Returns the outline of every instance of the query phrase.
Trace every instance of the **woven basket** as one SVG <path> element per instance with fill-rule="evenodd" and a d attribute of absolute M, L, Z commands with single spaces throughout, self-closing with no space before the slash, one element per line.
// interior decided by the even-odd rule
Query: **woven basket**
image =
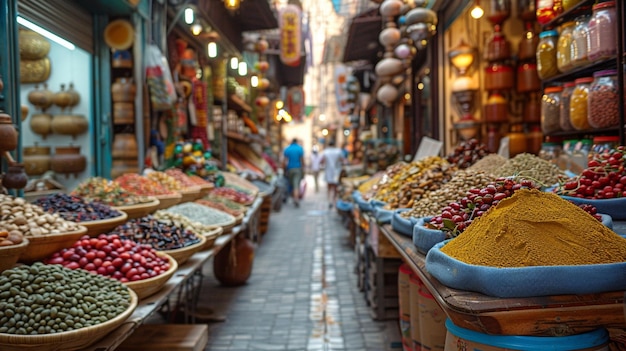
<path fill-rule="evenodd" d="M 215 187 L 215 185 L 211 183 L 209 183 L 205 184 L 199 185 L 201 190 L 200 189 L 200 194 L 199 198 L 201 198 L 205 196 L 210 193 L 210 191 L 214 189 Z"/>
<path fill-rule="evenodd" d="M 96 237 L 100 234 L 105 234 L 120 225 L 125 223 L 128 219 L 128 215 L 123 211 L 118 210 L 122 215 L 115 217 L 106 219 L 90 221 L 86 221 L 80 222 L 80 226 L 81 225 L 87 228 L 87 234 L 91 237 Z"/>
<path fill-rule="evenodd" d="M 214 225 L 218 225 L 222 227 L 224 235 L 225 234 L 230 233 L 233 228 L 237 225 L 236 222 L 236 218 L 233 217 L 233 220 L 227 223 L 216 224 Z"/>
<path fill-rule="evenodd" d="M 29 244 L 26 251 L 22 252 L 18 260 L 19 262 L 30 263 L 43 260 L 59 250 L 70 247 L 84 235 L 86 234 L 87 228 L 81 225 L 80 225 L 78 230 L 71 232 L 56 234 L 51 234 L 39 236 L 28 236 Z"/>
<path fill-rule="evenodd" d="M 180 203 L 190 202 L 195 200 L 201 197 L 202 196 L 201 189 L 198 185 L 193 187 L 189 187 L 179 191 L 182 197 Z"/>
<path fill-rule="evenodd" d="M 244 216 L 243 212 L 242 214 L 241 214 L 237 216 L 235 216 L 235 221 L 234 225 L 238 225 L 242 223 Z"/>
<path fill-rule="evenodd" d="M 138 297 L 134 292 L 129 289 L 130 299 L 130 304 L 128 308 L 116 317 L 103 323 L 70 331 L 52 334 L 32 335 L 17 335 L 0 333 L 0 350 L 36 350 L 38 351 L 77 350 L 85 348 L 107 335 L 126 321 L 132 314 L 136 308 L 138 303 Z"/>
<path fill-rule="evenodd" d="M 222 227 L 215 227 L 214 229 L 208 232 L 203 233 L 203 235 L 206 239 L 205 243 L 201 249 L 202 250 L 207 250 L 212 248 L 217 238 L 222 235 L 224 231 Z"/>
<path fill-rule="evenodd" d="M 173 206 L 181 202 L 183 196 L 179 193 L 175 193 L 177 194 L 159 195 L 155 196 L 160 202 L 156 210 L 159 210 L 168 208 Z"/>
<path fill-rule="evenodd" d="M 200 240 L 198 243 L 183 248 L 171 250 L 165 250 L 159 251 L 167 254 L 176 260 L 179 266 L 186 262 L 194 254 L 199 251 L 204 247 L 206 240 L 206 236 L 202 235 L 197 235 Z"/>
<path fill-rule="evenodd" d="M 128 216 L 127 220 L 133 219 L 140 218 L 148 215 L 154 213 L 159 206 L 160 202 L 157 198 L 151 197 L 153 200 L 149 202 L 123 206 L 113 207 L 116 210 L 125 212 Z"/>
<path fill-rule="evenodd" d="M 160 290 L 167 282 L 171 278 L 178 268 L 177 262 L 174 258 L 167 254 L 163 252 L 157 252 L 157 256 L 169 258 L 168 259 L 170 263 L 170 268 L 165 272 L 157 276 L 151 278 L 130 282 L 123 283 L 135 292 L 140 300 L 150 296 L 154 294 Z"/>
<path fill-rule="evenodd" d="M 20 256 L 27 248 L 29 244 L 28 238 L 24 237 L 22 243 L 16 245 L 0 247 L 0 272 L 13 267 L 17 262 Z"/>

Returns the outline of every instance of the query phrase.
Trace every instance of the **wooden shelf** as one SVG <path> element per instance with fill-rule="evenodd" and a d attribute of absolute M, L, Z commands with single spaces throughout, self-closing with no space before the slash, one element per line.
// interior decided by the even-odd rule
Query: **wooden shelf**
<path fill-rule="evenodd" d="M 573 19 L 582 14 L 587 13 L 591 13 L 592 7 L 597 0 L 583 0 L 568 11 L 564 12 L 549 22 L 542 26 L 543 31 L 553 29 L 563 23 Z"/>
<path fill-rule="evenodd" d="M 595 72 L 607 69 L 616 69 L 616 58 L 614 57 L 612 58 L 603 60 L 592 63 L 584 66 L 578 67 L 568 72 L 559 74 L 555 76 L 542 80 L 543 86 L 550 85 L 556 83 L 561 83 L 564 81 L 572 81 L 578 78 L 587 77 L 592 76 L 594 72 Z"/>
<path fill-rule="evenodd" d="M 616 127 L 604 128 L 585 130 L 561 131 L 546 134 L 546 136 L 551 136 L 555 137 L 560 136 L 574 136 L 597 135 L 607 134 L 614 135 L 618 135 L 619 131 L 619 127 L 617 125 Z"/>

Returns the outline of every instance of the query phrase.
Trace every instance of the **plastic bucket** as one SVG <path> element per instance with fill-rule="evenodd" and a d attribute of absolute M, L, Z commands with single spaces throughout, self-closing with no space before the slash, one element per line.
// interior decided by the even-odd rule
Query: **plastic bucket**
<path fill-rule="evenodd" d="M 446 320 L 446 315 L 434 298 L 424 286 L 420 291 L 418 296 L 419 302 L 419 319 L 420 341 L 422 346 L 421 350 L 444 351 L 446 336 L 446 328 L 445 324 Z"/>
<path fill-rule="evenodd" d="M 404 263 L 399 267 L 398 280 L 399 313 L 399 324 L 402 337 L 402 341 L 404 350 L 408 351 L 412 350 L 410 314 L 410 307 L 411 303 L 410 298 L 410 277 L 413 273 L 409 266 Z"/>
<path fill-rule="evenodd" d="M 410 278 L 410 334 L 411 346 L 410 350 L 417 351 L 422 351 L 421 344 L 419 322 L 420 311 L 419 310 L 419 293 L 422 287 L 422 283 L 420 279 L 413 273 L 411 273 Z"/>
<path fill-rule="evenodd" d="M 523 336 L 491 335 L 478 332 L 459 327 L 453 324 L 451 320 L 446 320 L 446 324 L 447 333 L 445 345 L 445 351 L 452 351 L 463 350 L 472 351 L 476 350 L 485 351 L 535 351 L 539 350 L 548 351 L 608 351 L 609 335 L 606 329 L 597 329 L 593 331 L 581 334 L 557 337 L 539 336 Z"/>

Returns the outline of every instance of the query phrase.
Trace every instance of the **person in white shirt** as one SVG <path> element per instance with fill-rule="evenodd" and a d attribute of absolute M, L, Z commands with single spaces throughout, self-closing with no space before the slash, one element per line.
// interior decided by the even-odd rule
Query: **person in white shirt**
<path fill-rule="evenodd" d="M 319 190 L 319 180 L 318 182 L 319 175 L 321 168 L 322 155 L 318 150 L 317 146 L 314 146 L 312 151 L 310 160 L 311 170 L 314 180 L 315 190 L 316 194 Z"/>
<path fill-rule="evenodd" d="M 325 167 L 325 179 L 327 183 L 327 195 L 329 202 L 329 208 L 332 208 L 337 199 L 337 187 L 342 170 L 342 166 L 345 161 L 342 150 L 336 147 L 334 140 L 330 140 L 326 149 L 322 153 L 322 163 Z"/>

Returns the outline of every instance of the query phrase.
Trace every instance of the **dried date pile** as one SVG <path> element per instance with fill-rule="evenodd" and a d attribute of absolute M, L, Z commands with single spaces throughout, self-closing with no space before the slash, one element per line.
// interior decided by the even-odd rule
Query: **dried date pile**
<path fill-rule="evenodd" d="M 470 139 L 470 140 L 461 142 L 454 150 L 454 151 L 447 155 L 446 159 L 450 164 L 455 165 L 458 169 L 463 169 L 467 168 L 471 166 L 479 160 L 489 154 L 489 152 L 486 145 L 481 143 L 476 139 Z"/>

